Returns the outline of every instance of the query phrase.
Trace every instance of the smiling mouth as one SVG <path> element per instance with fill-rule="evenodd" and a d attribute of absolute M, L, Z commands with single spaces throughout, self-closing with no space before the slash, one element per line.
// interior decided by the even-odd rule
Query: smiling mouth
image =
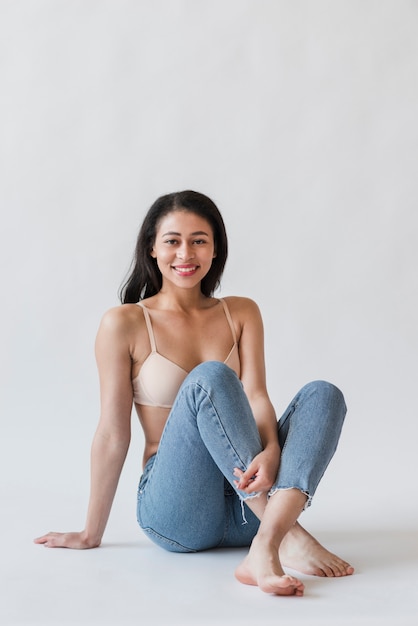
<path fill-rule="evenodd" d="M 197 270 L 199 266 L 195 265 L 191 266 L 172 266 L 175 271 L 179 273 L 184 275 L 193 273 Z"/>

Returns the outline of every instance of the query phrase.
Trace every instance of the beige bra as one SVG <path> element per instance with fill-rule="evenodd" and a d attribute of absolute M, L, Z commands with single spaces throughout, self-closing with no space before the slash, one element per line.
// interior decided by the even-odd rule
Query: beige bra
<path fill-rule="evenodd" d="M 138 304 L 143 310 L 151 347 L 151 352 L 142 365 L 138 374 L 132 381 L 134 396 L 134 402 L 140 405 L 171 408 L 181 385 L 189 372 L 184 369 L 169 359 L 158 353 L 148 308 L 141 301 Z M 240 364 L 237 340 L 235 330 L 229 310 L 225 301 L 220 299 L 223 306 L 228 323 L 230 327 L 234 343 L 227 357 L 224 362 L 240 376 Z"/>

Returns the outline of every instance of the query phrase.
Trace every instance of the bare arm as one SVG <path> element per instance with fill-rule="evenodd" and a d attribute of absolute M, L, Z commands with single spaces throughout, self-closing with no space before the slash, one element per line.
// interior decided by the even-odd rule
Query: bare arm
<path fill-rule="evenodd" d="M 262 319 L 258 306 L 250 299 L 240 299 L 241 301 L 238 305 L 240 310 L 236 318 L 240 319 L 242 326 L 240 342 L 241 379 L 255 418 L 263 446 L 263 452 L 257 455 L 245 473 L 237 472 L 239 488 L 250 493 L 256 491 L 269 491 L 276 477 L 279 465 L 280 453 L 277 431 L 277 421 L 275 411 L 267 392 L 264 353 L 264 332 Z"/>
<path fill-rule="evenodd" d="M 108 312 L 104 317 L 99 329 L 96 341 L 96 356 L 100 381 L 101 411 L 99 423 L 93 441 L 91 453 L 91 473 L 89 506 L 84 530 L 80 532 L 62 533 L 49 533 L 36 539 L 35 542 L 50 547 L 63 547 L 80 549 L 96 547 L 100 545 L 107 522 L 122 469 L 130 443 L 130 426 L 132 405 L 130 327 L 129 315 L 119 307 Z"/>

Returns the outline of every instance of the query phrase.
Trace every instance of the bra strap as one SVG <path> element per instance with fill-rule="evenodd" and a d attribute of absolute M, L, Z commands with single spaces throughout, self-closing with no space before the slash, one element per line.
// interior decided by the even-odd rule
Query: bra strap
<path fill-rule="evenodd" d="M 142 302 L 138 302 L 138 304 L 142 309 L 144 313 L 144 316 L 148 332 L 151 348 L 152 352 L 156 352 L 156 344 L 149 312 Z"/>
<path fill-rule="evenodd" d="M 224 299 L 220 297 L 220 300 L 223 306 L 227 320 L 231 329 L 232 334 L 235 345 L 237 343 L 237 339 L 235 329 L 229 309 Z"/>

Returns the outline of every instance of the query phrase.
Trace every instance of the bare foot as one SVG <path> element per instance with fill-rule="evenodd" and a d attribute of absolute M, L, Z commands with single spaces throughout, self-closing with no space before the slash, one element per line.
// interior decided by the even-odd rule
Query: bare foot
<path fill-rule="evenodd" d="M 256 537 L 255 537 L 246 558 L 238 567 L 235 572 L 235 576 L 241 583 L 245 584 L 258 586 L 264 592 L 277 595 L 291 595 L 302 596 L 304 591 L 304 584 L 296 578 L 285 574 L 279 561 L 277 548 L 264 544 Z"/>
<path fill-rule="evenodd" d="M 324 577 L 340 577 L 354 574 L 354 568 L 346 562 L 326 549 L 298 523 L 296 523 L 282 541 L 279 552 L 281 561 L 283 565 L 305 574 L 314 575 Z"/>

